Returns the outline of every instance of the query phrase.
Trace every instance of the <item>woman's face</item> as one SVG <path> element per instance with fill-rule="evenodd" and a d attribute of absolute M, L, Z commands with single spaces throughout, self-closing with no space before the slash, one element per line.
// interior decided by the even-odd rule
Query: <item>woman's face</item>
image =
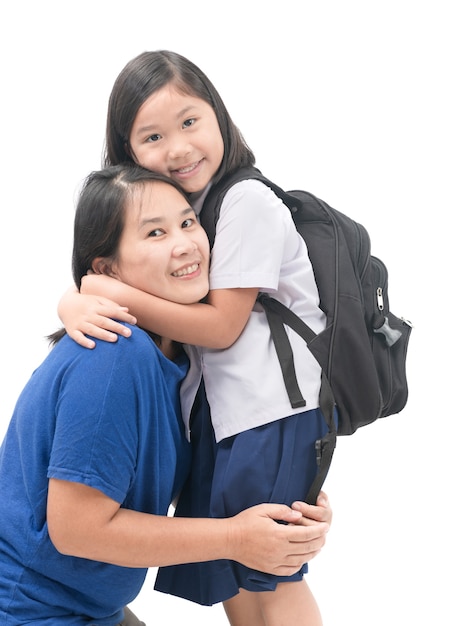
<path fill-rule="evenodd" d="M 198 222 L 194 212 L 184 197 L 172 185 L 158 181 L 153 181 L 137 187 L 132 191 L 126 210 L 125 224 L 116 258 L 111 263 L 109 273 L 119 280 L 139 289 L 170 301 L 186 304 L 197 302 L 207 294 L 209 289 L 208 273 L 209 267 L 209 243 L 205 232 Z"/>
<path fill-rule="evenodd" d="M 224 144 L 216 116 L 211 106 L 202 99 L 181 93 L 172 85 L 168 84 L 149 97 L 141 106 L 132 126 L 129 140 L 133 156 L 137 163 L 146 168 L 163 174 L 177 181 L 187 193 L 202 191 L 216 174 L 222 161 L 224 153 Z"/>

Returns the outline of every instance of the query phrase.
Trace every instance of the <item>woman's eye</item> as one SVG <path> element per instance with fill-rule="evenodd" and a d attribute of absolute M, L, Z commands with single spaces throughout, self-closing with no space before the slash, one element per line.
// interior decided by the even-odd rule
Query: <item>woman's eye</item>
<path fill-rule="evenodd" d="M 195 119 L 193 118 L 189 118 L 183 122 L 183 127 L 190 127 L 195 123 Z"/>
<path fill-rule="evenodd" d="M 148 233 L 148 237 L 159 237 L 164 234 L 164 231 L 161 229 L 154 229 Z"/>
<path fill-rule="evenodd" d="M 182 228 L 188 228 L 192 226 L 195 222 L 196 221 L 192 218 L 188 218 L 182 222 Z"/>

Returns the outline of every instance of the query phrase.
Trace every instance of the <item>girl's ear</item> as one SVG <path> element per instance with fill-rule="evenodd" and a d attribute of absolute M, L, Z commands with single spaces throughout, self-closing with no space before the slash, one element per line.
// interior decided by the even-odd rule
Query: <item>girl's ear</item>
<path fill-rule="evenodd" d="M 110 258 L 102 257 L 98 257 L 93 260 L 92 265 L 92 271 L 96 274 L 103 274 L 108 276 L 115 277 L 116 274 L 113 268 L 113 263 Z"/>

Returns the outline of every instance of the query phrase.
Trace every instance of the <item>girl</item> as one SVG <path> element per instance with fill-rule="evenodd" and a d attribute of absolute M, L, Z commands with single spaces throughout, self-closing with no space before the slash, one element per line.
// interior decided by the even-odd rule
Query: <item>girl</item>
<path fill-rule="evenodd" d="M 273 518 L 296 523 L 300 514 L 283 505 L 263 505 L 229 520 L 166 518 L 168 507 L 182 485 L 190 465 L 190 451 L 180 416 L 179 388 L 188 368 L 188 359 L 179 345 L 163 336 L 152 336 L 137 327 L 129 340 L 120 339 L 116 347 L 104 342 L 92 353 L 81 348 L 67 337 L 52 336 L 57 344 L 31 378 L 21 394 L 0 451 L 0 623 L 15 626 L 33 624 L 128 626 L 142 623 L 123 607 L 136 597 L 144 581 L 147 567 L 227 557 L 273 572 L 291 573 L 323 545 L 327 524 L 305 526 L 274 524 Z M 119 166 L 91 174 L 84 187 L 76 211 L 73 254 L 73 273 L 77 286 L 88 270 L 107 274 L 158 296 L 187 305 L 204 297 L 208 290 L 209 244 L 185 197 L 171 180 L 133 166 Z"/>
<path fill-rule="evenodd" d="M 318 407 L 321 369 L 299 336 L 290 333 L 298 377 L 306 404 L 301 409 L 291 409 L 264 312 L 255 300 L 260 290 L 269 293 L 295 311 L 317 334 L 326 326 L 305 243 L 295 229 L 289 211 L 268 187 L 257 181 L 247 180 L 233 186 L 223 200 L 211 261 L 208 302 L 184 306 L 147 296 L 105 277 L 87 276 L 82 280 L 82 292 L 104 296 L 107 300 L 94 299 L 87 306 L 78 295 L 69 295 L 60 302 L 59 313 L 70 335 L 86 348 L 96 345 L 87 335 L 114 341 L 121 325 L 106 316 L 120 318 L 120 310 L 110 302 L 125 304 L 144 327 L 200 347 L 199 355 L 217 446 L 208 505 L 211 517 L 231 516 L 248 505 L 266 501 L 286 503 L 304 498 L 316 472 L 314 442 L 328 431 Z M 204 199 L 213 183 L 237 168 L 255 165 L 255 158 L 230 117 L 216 89 L 202 71 L 190 61 L 172 51 L 145 52 L 128 63 L 117 78 L 110 97 L 107 124 L 105 163 L 110 164 L 130 161 L 173 178 L 183 187 L 200 218 Z M 303 577 L 308 565 L 290 577 L 268 576 L 234 564 L 220 565 L 219 573 L 208 571 L 206 593 L 191 588 L 192 577 L 184 569 L 160 571 L 157 588 L 206 604 L 224 600 L 230 624 L 272 625 L 306 623 L 311 626 L 322 624 L 318 607 Z"/>

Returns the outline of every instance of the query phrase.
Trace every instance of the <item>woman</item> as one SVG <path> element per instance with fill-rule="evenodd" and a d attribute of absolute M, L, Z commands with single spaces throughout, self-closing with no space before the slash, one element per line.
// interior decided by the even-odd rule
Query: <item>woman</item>
<path fill-rule="evenodd" d="M 25 623 L 111 626 L 136 623 L 128 610 L 124 621 L 124 607 L 138 595 L 148 567 L 223 558 L 234 559 L 262 570 L 289 573 L 316 554 L 324 543 L 328 524 L 305 526 L 275 524 L 272 519 L 298 523 L 302 515 L 284 505 L 261 505 L 227 520 L 167 518 L 168 508 L 182 486 L 190 465 L 190 452 L 181 417 L 179 389 L 188 369 L 188 358 L 179 344 L 136 328 L 129 339 L 120 338 L 117 344 L 101 343 L 94 352 L 82 349 L 67 336 L 53 335 L 56 345 L 32 376 L 20 396 L 0 451 L 0 622 L 17 626 Z M 200 300 L 208 291 L 209 242 L 186 198 L 175 185 L 162 176 L 134 166 L 116 166 L 90 175 L 81 192 L 75 218 L 72 273 L 78 287 L 85 272 L 103 273 L 167 299 L 186 304 Z"/>

